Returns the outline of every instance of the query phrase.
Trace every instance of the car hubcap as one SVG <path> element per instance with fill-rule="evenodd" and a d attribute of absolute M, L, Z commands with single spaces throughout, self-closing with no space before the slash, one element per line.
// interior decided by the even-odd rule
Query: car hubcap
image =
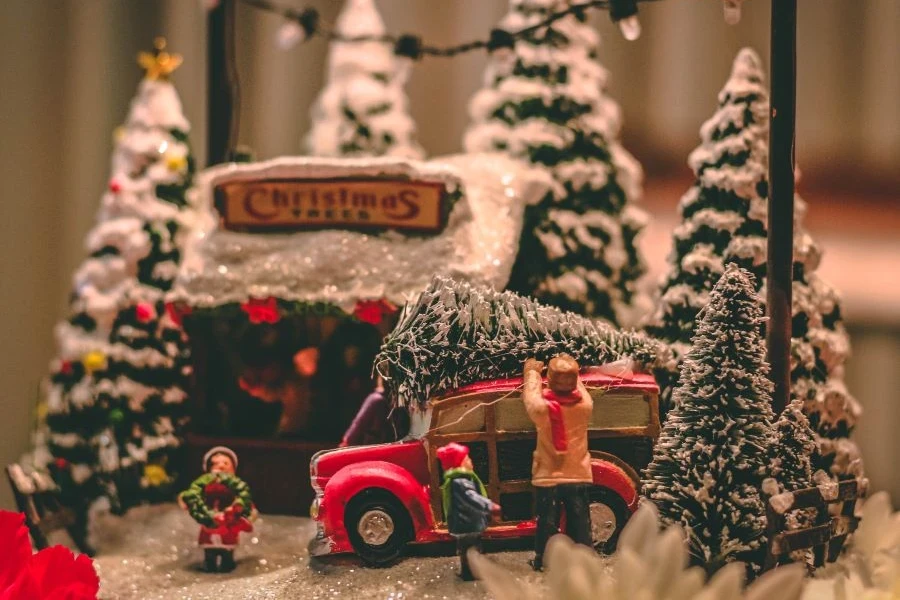
<path fill-rule="evenodd" d="M 601 502 L 590 503 L 591 531 L 591 536 L 595 547 L 600 547 L 606 543 L 612 537 L 616 530 L 617 520 L 614 512 L 609 506 Z"/>
<path fill-rule="evenodd" d="M 362 515 L 357 526 L 357 530 L 364 542 L 369 545 L 378 546 L 385 544 L 394 532 L 394 522 L 390 515 L 379 509 L 375 509 L 366 512 Z"/>

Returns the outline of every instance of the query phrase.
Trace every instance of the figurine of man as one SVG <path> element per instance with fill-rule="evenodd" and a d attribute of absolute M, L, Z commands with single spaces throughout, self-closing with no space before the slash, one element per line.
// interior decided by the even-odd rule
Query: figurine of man
<path fill-rule="evenodd" d="M 202 460 L 205 474 L 197 478 L 188 489 L 178 496 L 179 505 L 190 512 L 192 517 L 201 525 L 197 544 L 204 550 L 205 568 L 208 572 L 229 572 L 235 568 L 234 551 L 242 531 L 253 531 L 250 519 L 255 518 L 256 513 L 247 484 L 235 475 L 238 459 L 235 452 L 225 446 L 217 446 L 208 451 Z"/>
<path fill-rule="evenodd" d="M 535 539 L 535 557 L 531 564 L 535 570 L 543 570 L 543 555 L 548 539 L 560 529 L 560 507 L 565 506 L 566 522 L 566 534 L 576 543 L 591 546 L 589 503 L 589 493 L 592 477 L 587 432 L 593 409 L 593 400 L 579 378 L 579 366 L 572 357 L 562 354 L 550 360 L 547 375 L 548 389 L 544 388 L 542 380 L 543 362 L 528 358 L 524 367 L 524 388 L 522 398 L 528 415 L 537 428 L 537 442 L 532 465 L 532 484 L 536 491 L 537 525 Z"/>
<path fill-rule="evenodd" d="M 460 578 L 466 581 L 475 580 L 469 565 L 467 552 L 471 547 L 481 552 L 481 535 L 488 525 L 492 513 L 499 512 L 500 507 L 489 499 L 483 484 L 475 472 L 467 447 L 454 442 L 439 448 L 436 453 L 443 471 L 442 499 L 448 530 L 457 541 L 457 553 L 460 559 Z"/>

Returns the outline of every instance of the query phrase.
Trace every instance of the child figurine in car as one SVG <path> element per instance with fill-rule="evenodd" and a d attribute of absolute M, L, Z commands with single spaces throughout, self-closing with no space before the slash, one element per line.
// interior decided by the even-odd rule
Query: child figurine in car
<path fill-rule="evenodd" d="M 457 553 L 460 559 L 460 578 L 466 581 L 473 581 L 474 577 L 470 569 L 467 553 L 471 547 L 481 552 L 481 534 L 487 527 L 493 513 L 499 512 L 500 506 L 488 499 L 485 487 L 476 473 L 467 447 L 454 442 L 440 448 L 435 452 L 443 470 L 442 503 L 449 533 L 457 540 Z"/>
<path fill-rule="evenodd" d="M 253 531 L 251 520 L 256 517 L 249 486 L 235 474 L 238 463 L 237 454 L 223 445 L 208 450 L 203 460 L 204 475 L 197 478 L 178 498 L 179 505 L 190 513 L 191 517 L 200 524 L 198 544 L 204 551 L 205 569 L 209 572 L 230 572 L 235 568 L 234 551 L 239 541 L 239 533 Z"/>

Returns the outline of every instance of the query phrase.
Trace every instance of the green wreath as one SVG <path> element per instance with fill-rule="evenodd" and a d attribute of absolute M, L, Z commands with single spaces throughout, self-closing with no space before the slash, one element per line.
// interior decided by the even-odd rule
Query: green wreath
<path fill-rule="evenodd" d="M 190 515 L 197 523 L 209 527 L 215 527 L 214 514 L 204 501 L 204 491 L 206 486 L 217 479 L 234 493 L 236 497 L 233 503 L 241 506 L 241 516 L 250 517 L 252 510 L 252 500 L 249 487 L 245 482 L 235 475 L 226 473 L 217 472 L 202 475 L 195 480 L 188 489 L 181 494 L 180 498 L 186 506 Z"/>

